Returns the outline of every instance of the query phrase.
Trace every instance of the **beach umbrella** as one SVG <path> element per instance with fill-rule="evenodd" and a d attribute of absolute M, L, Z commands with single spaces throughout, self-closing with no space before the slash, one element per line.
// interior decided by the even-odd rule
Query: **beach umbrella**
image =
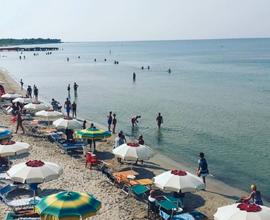
<path fill-rule="evenodd" d="M 75 136 L 76 134 L 76 137 L 85 139 L 100 140 L 104 138 L 107 138 L 111 136 L 111 132 L 102 130 L 103 129 L 99 129 L 95 127 L 90 127 L 90 128 L 77 131 L 76 130 Z"/>
<path fill-rule="evenodd" d="M 4 128 L 0 128 L 0 140 L 10 139 L 9 138 L 11 137 L 12 133 L 10 130 Z"/>
<path fill-rule="evenodd" d="M 50 195 L 44 198 L 36 205 L 35 209 L 41 216 L 41 220 L 76 220 L 85 219 L 90 217 L 96 215 L 97 211 L 101 208 L 101 202 L 92 195 L 87 193 L 71 192 L 65 192 L 67 191 L 54 194 Z"/>
<path fill-rule="evenodd" d="M 189 192 L 193 192 L 197 190 L 200 190 L 205 188 L 205 186 L 201 179 L 201 178 L 198 177 L 186 171 L 180 170 L 170 170 L 156 176 L 153 181 L 155 186 L 163 190 L 168 191 L 175 192 L 179 192 L 181 191 L 182 193 Z"/>
<path fill-rule="evenodd" d="M 22 95 L 14 93 L 7 93 L 1 96 L 3 99 L 14 99 L 20 97 L 22 97 Z"/>
<path fill-rule="evenodd" d="M 6 83 L 2 81 L 1 82 L 0 80 L 0 85 L 2 85 Z"/>
<path fill-rule="evenodd" d="M 25 104 L 24 109 L 32 111 L 36 111 L 47 110 L 50 108 L 49 106 L 43 103 L 30 103 L 26 105 Z"/>
<path fill-rule="evenodd" d="M 63 116 L 63 113 L 57 111 L 49 110 L 42 110 L 37 112 L 36 111 L 35 116 L 46 118 L 48 119 L 51 118 L 57 118 Z"/>
<path fill-rule="evenodd" d="M 243 203 L 241 204 L 238 203 L 234 204 L 218 208 L 216 213 L 214 215 L 214 219 L 217 220 L 269 220 L 270 218 L 270 209 L 269 207 L 261 206 L 254 204 L 249 204 Z"/>
<path fill-rule="evenodd" d="M 32 99 L 30 98 L 24 98 L 20 97 L 18 98 L 14 98 L 16 99 L 12 100 L 13 103 L 17 103 L 18 102 L 23 104 L 27 104 L 32 102 Z"/>
<path fill-rule="evenodd" d="M 142 145 L 135 143 L 127 143 L 123 144 L 114 149 L 113 150 L 113 154 L 114 154 L 118 157 L 122 158 L 124 160 L 148 160 L 153 156 L 153 152 L 150 147 L 143 145 Z"/>
<path fill-rule="evenodd" d="M 0 144 L 0 155 L 1 157 L 12 156 L 22 154 L 28 152 L 30 149 L 30 145 L 27 143 L 22 142 L 6 141 L 7 142 L 2 142 L 2 144 Z"/>
<path fill-rule="evenodd" d="M 50 181 L 58 178 L 63 172 L 62 168 L 58 165 L 54 163 L 49 162 L 45 162 L 37 160 L 30 160 L 30 161 L 17 164 L 11 167 L 7 172 L 8 176 L 14 181 L 17 182 L 30 184 L 31 183 L 41 183 Z"/>
<path fill-rule="evenodd" d="M 53 123 L 53 125 L 58 129 L 71 129 L 73 130 L 82 128 L 82 123 L 75 119 L 63 118 L 62 118 L 55 120 Z"/>

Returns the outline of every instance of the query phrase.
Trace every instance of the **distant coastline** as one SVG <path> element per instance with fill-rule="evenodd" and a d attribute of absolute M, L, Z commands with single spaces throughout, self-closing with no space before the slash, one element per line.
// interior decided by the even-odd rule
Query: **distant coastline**
<path fill-rule="evenodd" d="M 59 43 L 62 43 L 61 39 L 54 39 L 46 38 L 48 39 L 42 38 L 38 38 L 20 39 L 6 38 L 4 39 L 0 39 L 0 46 L 11 46 L 24 45 L 41 44 Z"/>

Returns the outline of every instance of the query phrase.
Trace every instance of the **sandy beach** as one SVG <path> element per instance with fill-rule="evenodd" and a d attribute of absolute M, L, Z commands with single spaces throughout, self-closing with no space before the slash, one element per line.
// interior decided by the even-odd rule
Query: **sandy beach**
<path fill-rule="evenodd" d="M 64 190 L 69 190 L 93 193 L 102 203 L 102 207 L 97 216 L 90 219 L 147 219 L 147 204 L 137 200 L 131 196 L 127 196 L 119 189 L 107 183 L 106 178 L 99 171 L 86 169 L 84 165 L 85 160 L 83 155 L 79 155 L 71 156 L 62 152 L 57 145 L 44 139 L 36 138 L 20 134 L 16 135 L 14 134 L 12 139 L 29 143 L 33 147 L 29 155 L 25 157 L 21 157 L 12 159 L 14 164 L 31 159 L 38 159 L 57 163 L 63 168 L 64 172 L 62 176 L 57 180 L 46 183 L 40 185 L 41 189 L 40 197 Z M 247 193 L 229 186 L 211 177 L 207 179 L 207 190 L 198 192 L 193 194 L 188 194 L 185 199 L 185 206 L 187 210 L 197 210 L 205 214 L 209 219 L 213 219 L 213 215 L 216 211 L 218 207 L 233 203 L 235 198 Z M 156 152 L 154 157 L 143 165 L 134 166 L 134 170 L 137 171 L 145 177 L 150 178 L 167 170 L 175 168 L 178 169 L 184 169 L 194 173 L 194 167 L 189 167 L 184 164 L 180 164 Z M 114 156 L 111 154 L 113 139 L 112 137 L 105 142 L 100 142 L 97 146 L 98 153 L 97 154 L 99 158 L 105 160 L 107 159 L 111 161 Z M 21 92 L 19 86 L 13 79 L 9 77 L 7 72 L 0 71 L 0 80 L 6 82 L 5 86 L 6 92 Z M 11 123 L 10 116 L 4 114 L 1 110 L 0 115 L 1 125 L 6 126 L 14 132 L 15 125 Z M 9 207 L 0 202 L 0 219 L 3 219 Z M 123 169 L 126 167 L 118 165 L 115 161 L 116 169 Z"/>

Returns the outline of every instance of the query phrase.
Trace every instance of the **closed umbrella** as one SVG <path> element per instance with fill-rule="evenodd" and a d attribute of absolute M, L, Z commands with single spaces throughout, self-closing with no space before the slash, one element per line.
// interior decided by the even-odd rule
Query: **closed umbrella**
<path fill-rule="evenodd" d="M 0 128 L 0 140 L 10 139 L 9 138 L 11 137 L 12 133 L 10 130 L 4 128 Z"/>
<path fill-rule="evenodd" d="M 1 144 L 0 145 L 0 155 L 1 157 L 12 156 L 21 154 L 26 153 L 31 149 L 29 144 L 28 143 L 20 142 L 8 141 Z"/>
<path fill-rule="evenodd" d="M 7 172 L 7 173 L 12 180 L 16 182 L 25 183 L 29 184 L 32 183 L 41 183 L 50 181 L 58 178 L 63 172 L 62 168 L 58 165 L 54 163 L 35 160 L 30 160 L 30 161 L 17 164 L 11 167 Z"/>
<path fill-rule="evenodd" d="M 37 212 L 41 215 L 41 220 L 79 220 L 88 218 L 92 216 L 96 215 L 97 211 L 101 208 L 101 202 L 96 199 L 95 197 L 90 194 L 86 193 L 72 192 L 62 192 L 50 195 L 42 199 L 35 208 Z"/>
<path fill-rule="evenodd" d="M 24 98 L 20 97 L 18 98 L 14 98 L 16 99 L 12 100 L 13 103 L 17 103 L 18 102 L 23 104 L 27 104 L 32 102 L 31 98 Z"/>
<path fill-rule="evenodd" d="M 270 208 L 268 207 L 263 206 L 259 206 L 255 204 L 247 204 L 243 203 L 241 204 L 237 203 L 239 204 L 234 204 L 218 208 L 216 213 L 214 215 L 214 219 L 217 220 L 269 220 L 270 218 Z"/>
<path fill-rule="evenodd" d="M 22 97 L 22 95 L 14 93 L 7 93 L 1 96 L 3 99 L 14 99 L 20 97 Z"/>
<path fill-rule="evenodd" d="M 143 145 L 142 145 L 135 143 L 126 143 L 128 144 L 123 144 L 114 149 L 113 150 L 113 154 L 117 155 L 116 156 L 121 158 L 125 160 L 148 160 L 153 156 L 153 152 L 150 147 Z"/>
<path fill-rule="evenodd" d="M 170 170 L 172 171 L 167 171 L 155 177 L 154 178 L 154 182 L 155 186 L 163 190 L 168 191 L 175 192 L 179 192 L 181 191 L 182 193 L 189 192 L 193 192 L 197 190 L 200 190 L 205 188 L 205 186 L 201 179 L 201 178 L 198 177 L 186 171 L 178 170 Z"/>
<path fill-rule="evenodd" d="M 30 103 L 26 105 L 25 104 L 24 109 L 31 111 L 35 111 L 48 110 L 50 107 L 47 105 L 43 103 Z"/>
<path fill-rule="evenodd" d="M 58 129 L 71 129 L 73 130 L 82 128 L 82 123 L 75 119 L 63 118 L 62 118 L 55 120 L 53 123 L 53 125 Z"/>

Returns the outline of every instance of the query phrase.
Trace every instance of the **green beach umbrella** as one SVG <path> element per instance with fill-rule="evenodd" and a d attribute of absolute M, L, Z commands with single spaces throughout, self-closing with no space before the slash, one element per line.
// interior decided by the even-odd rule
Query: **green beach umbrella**
<path fill-rule="evenodd" d="M 66 192 L 61 192 L 56 194 L 50 195 L 42 199 L 39 203 L 34 209 L 41 215 L 41 220 L 76 220 L 85 219 L 90 217 L 96 215 L 97 211 L 101 208 L 101 202 L 99 201 L 93 196 L 87 193 L 72 192 L 68 192 L 64 191 Z"/>
<path fill-rule="evenodd" d="M 104 138 L 107 138 L 111 136 L 111 132 L 102 130 L 103 129 L 99 129 L 95 127 L 90 127 L 90 128 L 82 130 L 77 131 L 76 134 L 77 137 L 85 139 L 100 140 Z"/>

